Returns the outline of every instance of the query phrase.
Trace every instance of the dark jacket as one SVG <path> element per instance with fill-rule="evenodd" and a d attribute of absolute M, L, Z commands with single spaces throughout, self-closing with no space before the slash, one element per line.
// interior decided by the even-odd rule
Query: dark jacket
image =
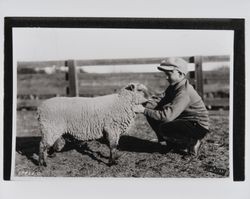
<path fill-rule="evenodd" d="M 201 98 L 193 87 L 187 79 L 183 79 L 183 80 L 176 84 L 172 86 L 170 85 L 163 94 L 161 98 L 153 100 L 147 105 L 143 114 L 153 119 L 165 122 L 169 122 L 178 119 L 183 119 L 197 122 L 206 129 L 209 129 L 209 119 L 208 112 Z"/>

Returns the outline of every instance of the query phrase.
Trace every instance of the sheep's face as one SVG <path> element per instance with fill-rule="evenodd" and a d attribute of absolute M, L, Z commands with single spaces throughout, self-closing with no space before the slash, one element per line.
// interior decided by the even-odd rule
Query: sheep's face
<path fill-rule="evenodd" d="M 138 83 L 131 83 L 125 87 L 125 89 L 135 92 L 133 96 L 134 96 L 135 105 L 136 104 L 142 104 L 148 101 L 148 90 L 146 86 L 142 84 Z"/>
<path fill-rule="evenodd" d="M 143 92 L 136 92 L 134 96 L 135 96 L 135 104 L 142 104 L 148 101 L 148 100 Z"/>

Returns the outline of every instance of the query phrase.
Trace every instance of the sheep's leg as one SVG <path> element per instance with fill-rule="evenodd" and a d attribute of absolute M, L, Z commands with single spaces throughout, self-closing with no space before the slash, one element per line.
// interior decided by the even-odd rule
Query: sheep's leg
<path fill-rule="evenodd" d="M 45 167 L 47 166 L 46 162 L 47 154 L 47 147 L 43 140 L 41 140 L 39 148 L 39 166 L 45 166 Z"/>
<path fill-rule="evenodd" d="M 110 146 L 110 154 L 109 161 L 109 165 L 112 165 L 117 164 L 116 157 L 116 153 L 117 151 L 116 146 Z"/>
<path fill-rule="evenodd" d="M 64 147 L 66 143 L 66 141 L 62 136 L 58 138 L 53 145 L 48 151 L 49 158 L 50 157 L 55 157 L 55 153 L 53 152 L 60 152 Z"/>
<path fill-rule="evenodd" d="M 107 134 L 109 142 L 110 154 L 109 161 L 109 165 L 112 165 L 117 164 L 117 160 L 116 162 L 117 156 L 117 149 L 119 138 L 118 136 L 114 136 L 117 134 L 110 132 L 112 133 L 107 132 Z"/>
<path fill-rule="evenodd" d="M 54 150 L 58 152 L 62 150 L 66 144 L 66 140 L 61 136 L 61 137 L 57 139 L 53 146 Z"/>

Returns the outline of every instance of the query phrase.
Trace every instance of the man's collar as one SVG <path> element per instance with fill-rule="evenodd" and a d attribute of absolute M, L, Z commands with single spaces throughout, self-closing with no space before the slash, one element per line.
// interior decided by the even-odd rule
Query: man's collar
<path fill-rule="evenodd" d="M 181 81 L 173 85 L 173 88 L 177 89 L 186 83 L 187 79 L 185 78 L 184 77 Z"/>

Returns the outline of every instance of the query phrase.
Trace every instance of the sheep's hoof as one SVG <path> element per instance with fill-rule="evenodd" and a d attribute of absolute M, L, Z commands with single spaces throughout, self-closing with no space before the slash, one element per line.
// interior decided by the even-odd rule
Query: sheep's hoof
<path fill-rule="evenodd" d="M 56 157 L 56 154 L 55 153 L 51 154 L 48 154 L 49 159 L 50 158 L 52 158 Z"/>
<path fill-rule="evenodd" d="M 119 163 L 115 160 L 109 160 L 108 165 L 109 166 L 117 165 Z"/>
<path fill-rule="evenodd" d="M 42 166 L 47 167 L 47 165 L 45 161 L 39 161 L 39 166 L 41 167 Z"/>

